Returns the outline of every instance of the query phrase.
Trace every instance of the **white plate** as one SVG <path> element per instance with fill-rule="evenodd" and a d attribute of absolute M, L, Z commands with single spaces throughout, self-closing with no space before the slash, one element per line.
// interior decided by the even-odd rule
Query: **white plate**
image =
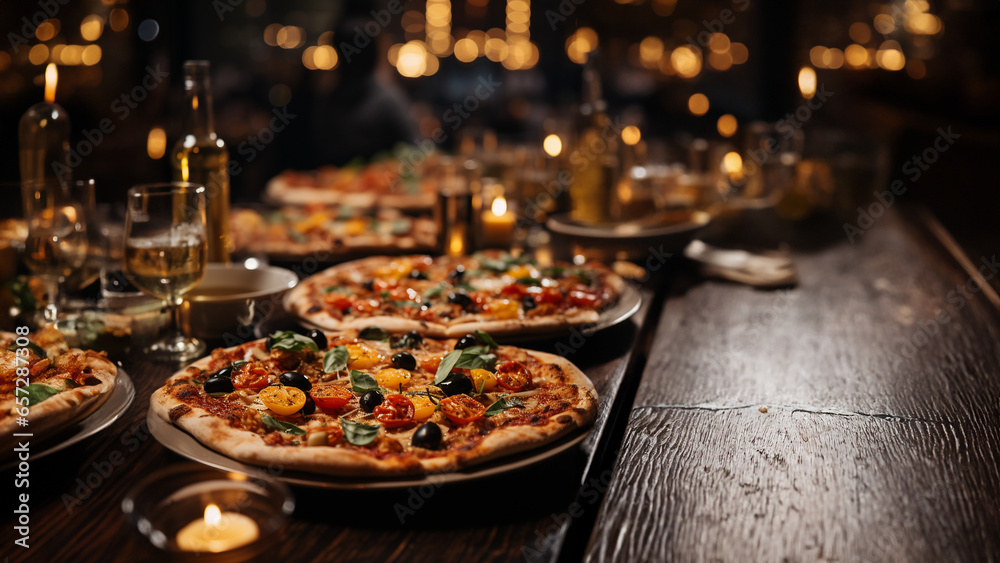
<path fill-rule="evenodd" d="M 41 451 L 32 450 L 30 459 L 35 460 L 62 450 L 100 432 L 109 426 L 121 417 L 131 404 L 135 396 L 135 388 L 130 378 L 122 368 L 118 367 L 116 382 L 106 401 L 94 412 L 78 423 L 49 437 L 43 438 Z M 15 466 L 16 460 L 2 466 L 0 470 Z"/>
<path fill-rule="evenodd" d="M 183 430 L 163 420 L 150 410 L 147 415 L 148 428 L 153 437 L 165 447 L 186 458 L 221 470 L 237 472 L 253 476 L 262 474 L 292 485 L 324 489 L 402 489 L 427 485 L 437 486 L 479 479 L 519 469 L 556 456 L 578 445 L 587 435 L 589 430 L 577 431 L 553 443 L 534 450 L 457 472 L 395 478 L 365 479 L 321 475 L 298 471 L 283 471 L 276 474 L 268 472 L 265 468 L 248 465 L 223 455 L 207 447 Z"/>

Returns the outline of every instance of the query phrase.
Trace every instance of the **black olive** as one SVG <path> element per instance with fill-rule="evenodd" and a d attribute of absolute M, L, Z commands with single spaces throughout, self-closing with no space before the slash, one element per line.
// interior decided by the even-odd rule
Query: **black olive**
<path fill-rule="evenodd" d="M 448 277 L 452 284 L 461 283 L 464 277 L 465 267 L 459 264 L 453 271 L 448 274 Z"/>
<path fill-rule="evenodd" d="M 305 403 L 299 412 L 305 415 L 310 415 L 314 413 L 316 409 L 316 405 L 312 397 L 307 394 Z"/>
<path fill-rule="evenodd" d="M 373 291 L 373 280 L 368 280 L 364 282 L 363 281 L 362 286 L 363 288 L 368 291 Z"/>
<path fill-rule="evenodd" d="M 214 375 L 206 380 L 204 384 L 204 389 L 206 393 L 229 393 L 234 391 L 234 387 L 230 378 Z"/>
<path fill-rule="evenodd" d="M 459 372 L 452 371 L 447 378 L 438 385 L 447 396 L 452 396 L 473 391 L 473 383 L 470 378 Z"/>
<path fill-rule="evenodd" d="M 411 331 L 402 335 L 393 347 L 399 348 L 400 347 L 410 349 L 417 347 L 422 343 L 423 339 L 422 335 L 416 331 Z"/>
<path fill-rule="evenodd" d="M 474 334 L 466 334 L 459 339 L 456 343 L 454 349 L 465 349 L 479 344 L 478 340 Z"/>
<path fill-rule="evenodd" d="M 211 375 L 210 377 L 214 377 L 231 378 L 233 367 L 229 366 L 219 370 Z"/>
<path fill-rule="evenodd" d="M 427 422 L 418 428 L 412 437 L 411 442 L 413 446 L 428 449 L 438 449 L 442 440 L 442 433 L 438 425 L 432 422 Z"/>
<path fill-rule="evenodd" d="M 451 303 L 457 304 L 463 307 L 463 309 L 467 309 L 475 304 L 474 303 L 467 293 L 460 291 L 456 292 L 448 293 L 448 301 Z"/>
<path fill-rule="evenodd" d="M 410 279 L 424 280 L 428 279 L 428 278 L 425 272 L 418 270 L 412 270 L 409 275 Z"/>
<path fill-rule="evenodd" d="M 318 305 L 314 305 L 309 308 L 306 312 L 311 314 L 318 313 L 322 311 L 322 307 Z"/>
<path fill-rule="evenodd" d="M 371 413 L 374 409 L 374 408 L 383 403 L 384 397 L 381 392 L 375 389 L 372 389 L 365 392 L 360 398 L 359 403 L 362 409 L 366 412 Z"/>
<path fill-rule="evenodd" d="M 527 295 L 522 301 L 522 307 L 524 311 L 528 311 L 533 309 L 537 307 L 537 305 L 533 297 Z"/>
<path fill-rule="evenodd" d="M 328 342 L 326 337 L 324 333 L 319 330 L 313 329 L 306 335 L 316 343 L 320 351 L 325 351 L 328 346 Z"/>
<path fill-rule="evenodd" d="M 413 370 L 416 366 L 416 361 L 412 354 L 405 352 L 400 352 L 393 355 L 391 359 L 393 366 L 400 369 Z"/>
<path fill-rule="evenodd" d="M 305 376 L 298 372 L 292 371 L 283 372 L 279 377 L 279 382 L 284 385 L 297 388 L 303 391 L 307 392 L 312 389 L 312 384 Z"/>
<path fill-rule="evenodd" d="M 275 341 L 273 335 L 269 335 L 266 340 L 265 345 L 265 347 L 266 351 L 270 352 Z"/>

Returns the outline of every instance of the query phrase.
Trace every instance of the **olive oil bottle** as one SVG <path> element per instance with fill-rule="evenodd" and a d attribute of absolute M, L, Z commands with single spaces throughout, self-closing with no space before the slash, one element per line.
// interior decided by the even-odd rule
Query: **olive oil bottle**
<path fill-rule="evenodd" d="M 175 145 L 171 153 L 172 175 L 174 180 L 200 184 L 206 186 L 206 223 L 207 257 L 209 262 L 229 262 L 232 245 L 228 227 L 230 200 L 230 189 L 228 172 L 229 154 L 224 142 L 215 133 L 208 61 L 185 61 L 184 66 L 185 110 L 184 133 Z"/>
<path fill-rule="evenodd" d="M 570 216 L 574 221 L 587 224 L 600 224 L 609 222 L 610 203 L 619 168 L 618 157 L 617 136 L 606 113 L 606 104 L 601 95 L 601 85 L 594 52 L 590 54 L 583 71 L 583 100 L 579 107 L 577 119 L 577 136 L 574 149 L 570 156 L 570 170 L 573 176 L 569 188 L 570 202 Z"/>

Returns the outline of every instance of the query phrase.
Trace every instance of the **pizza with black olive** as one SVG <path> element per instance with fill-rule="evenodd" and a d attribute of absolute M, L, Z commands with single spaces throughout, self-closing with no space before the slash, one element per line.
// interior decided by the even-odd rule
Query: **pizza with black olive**
<path fill-rule="evenodd" d="M 513 256 L 500 251 L 487 251 L 464 257 L 414 255 L 398 257 L 375 256 L 334 266 L 304 280 L 285 297 L 285 310 L 312 325 L 329 330 L 358 329 L 375 324 L 396 331 L 417 330 L 432 336 L 457 337 L 477 329 L 499 336 L 526 336 L 555 333 L 569 328 L 598 322 L 602 310 L 615 303 L 624 288 L 624 281 L 605 266 L 595 262 L 579 266 L 562 262 L 543 267 L 530 255 Z"/>
<path fill-rule="evenodd" d="M 214 350 L 211 355 L 174 374 L 151 398 L 151 409 L 157 416 L 185 430 L 207 446 L 244 463 L 342 476 L 390 476 L 451 471 L 548 444 L 592 422 L 596 412 L 596 391 L 587 377 L 568 360 L 551 354 L 498 344 L 482 331 L 454 340 L 435 340 L 414 332 L 394 335 L 378 327 L 336 334 L 312 331 L 308 336 L 286 331 L 236 347 Z"/>
<path fill-rule="evenodd" d="M 61 333 L 50 326 L 28 335 L 0 332 L 0 435 L 5 445 L 13 432 L 28 432 L 43 439 L 47 434 L 75 423 L 96 410 L 108 397 L 116 382 L 117 368 L 102 352 L 68 348 Z M 20 417 L 28 421 L 26 425 L 19 424 Z"/>

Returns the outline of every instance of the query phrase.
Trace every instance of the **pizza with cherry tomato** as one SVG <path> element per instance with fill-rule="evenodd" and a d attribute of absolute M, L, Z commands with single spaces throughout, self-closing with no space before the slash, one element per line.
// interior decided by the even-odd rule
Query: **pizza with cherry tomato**
<path fill-rule="evenodd" d="M 551 354 L 497 344 L 489 334 L 477 331 L 457 339 L 435 340 L 418 332 L 392 333 L 376 326 L 339 333 L 279 331 L 264 339 L 216 351 L 175 374 L 150 398 L 153 413 L 186 431 L 207 446 L 244 463 L 342 476 L 390 476 L 452 471 L 549 444 L 591 423 L 596 413 L 596 393 L 590 380 L 568 360 Z"/>
<path fill-rule="evenodd" d="M 417 255 L 397 257 L 376 256 L 334 266 L 303 281 L 286 296 L 285 309 L 305 322 L 323 329 L 337 330 L 377 325 L 390 330 L 417 330 L 432 336 L 457 337 L 478 329 L 499 336 L 531 337 L 535 335 L 557 333 L 571 327 L 597 323 L 602 310 L 616 303 L 624 287 L 624 280 L 598 262 L 578 266 L 566 263 L 541 265 L 530 255 L 513 256 L 496 250 L 458 258 Z"/>

